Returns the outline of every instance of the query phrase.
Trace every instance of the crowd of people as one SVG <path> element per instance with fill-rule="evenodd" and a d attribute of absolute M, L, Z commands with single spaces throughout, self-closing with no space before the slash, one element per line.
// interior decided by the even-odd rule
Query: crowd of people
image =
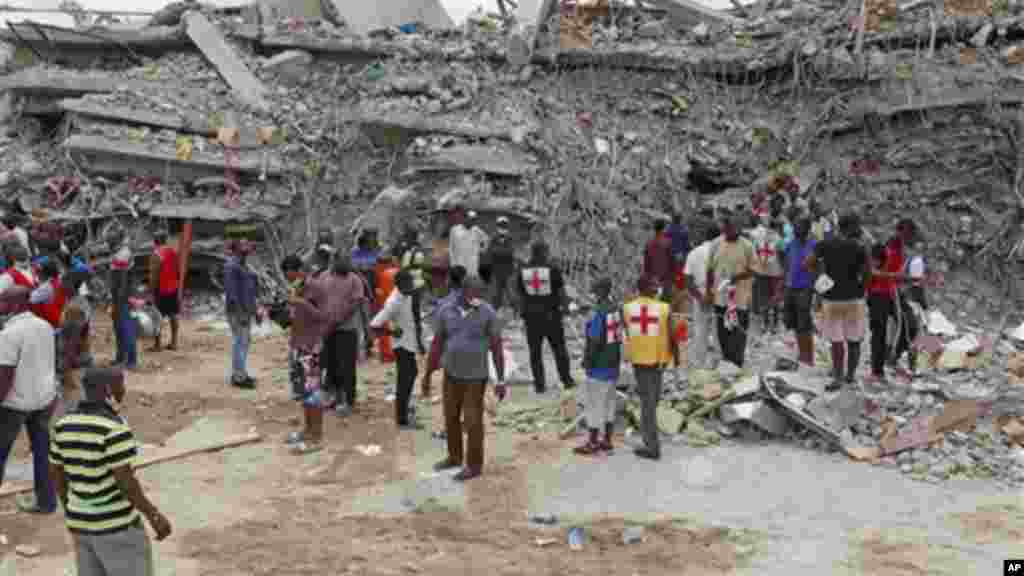
<path fill-rule="evenodd" d="M 779 334 L 780 322 L 796 336 L 799 364 L 814 365 L 816 333 L 831 342 L 832 391 L 856 381 L 865 329 L 870 325 L 870 381 L 884 383 L 886 369 L 907 354 L 910 377 L 916 369 L 913 345 L 926 306 L 924 261 L 913 221 L 903 219 L 883 245 L 866 238 L 856 214 L 827 214 L 812 204 L 778 202 L 790 190 L 780 186 L 752 199 L 751 205 L 701 215 L 706 226 L 685 226 L 682 213 L 656 222 L 643 254 L 641 272 L 629 294 L 615 295 L 611 276 L 594 281 L 592 306 L 584 324 L 583 399 L 587 436 L 574 452 L 587 456 L 614 451 L 614 428 L 621 364 L 631 364 L 641 405 L 641 445 L 634 455 L 656 461 L 662 456 L 656 416 L 665 369 L 680 366 L 684 341 L 689 370 L 709 368 L 713 335 L 722 360 L 743 367 L 755 317 L 761 338 Z M 290 255 L 279 264 L 289 284 L 287 308 L 290 396 L 302 406 L 303 426 L 285 438 L 292 452 L 306 455 L 324 448 L 324 413 L 349 417 L 358 406 L 357 373 L 360 358 L 377 351 L 382 361 L 396 363 L 395 423 L 402 430 L 419 430 L 413 398 L 417 378 L 423 395 L 430 396 L 434 375 L 440 371 L 447 455 L 434 469 L 460 469 L 454 479 L 465 482 L 484 473 L 484 402 L 492 380 L 499 402 L 507 396 L 503 334 L 510 310 L 522 317 L 535 394 L 549 392 L 542 354 L 545 340 L 551 347 L 562 389 L 576 388 L 565 331 L 569 306 L 565 276 L 544 242 L 533 242 L 523 261 L 507 217 L 498 217 L 493 235 L 485 232 L 476 214 L 456 206 L 430 249 L 421 245 L 417 231 L 409 226 L 384 250 L 375 230 L 364 230 L 350 252 L 337 249 L 330 234 L 322 233 L 308 256 Z M 16 221 L 6 220 L 0 234 L 0 384 L 0 480 L 13 443 L 24 426 L 33 452 L 34 494 L 17 502 L 24 512 L 53 513 L 60 502 L 75 538 L 79 574 L 147 574 L 150 542 L 140 522 L 145 517 L 160 540 L 170 534 L 170 523 L 145 496 L 130 468 L 138 449 L 129 424 L 115 411 L 124 394 L 124 371 L 137 367 L 139 292 L 130 241 L 121 233 L 109 235 L 111 312 L 116 342 L 112 367 L 95 366 L 89 330 L 97 303 L 89 287 L 93 271 L 83 258 L 71 255 L 52 227 L 41 232 L 39 244 Z M 247 367 L 252 325 L 263 315 L 256 273 L 248 262 L 253 246 L 248 240 L 229 240 L 223 278 L 225 311 L 231 331 L 231 367 L 226 381 L 239 389 L 257 386 Z M 168 350 L 178 348 L 182 284 L 180 256 L 164 232 L 156 233 L 146 281 L 149 299 L 172 328 Z M 433 340 L 425 342 L 423 319 L 432 323 Z M 163 347 L 158 327 L 153 331 L 155 351 Z"/>

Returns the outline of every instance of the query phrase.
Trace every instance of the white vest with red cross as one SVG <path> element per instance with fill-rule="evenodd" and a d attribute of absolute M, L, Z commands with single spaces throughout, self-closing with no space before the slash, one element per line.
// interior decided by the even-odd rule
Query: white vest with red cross
<path fill-rule="evenodd" d="M 667 303 L 647 297 L 640 297 L 625 304 L 623 311 L 627 337 L 627 358 L 633 365 L 648 366 L 665 365 L 673 359 L 669 341 L 670 329 L 669 325 L 670 309 Z"/>
<path fill-rule="evenodd" d="M 549 296 L 552 294 L 551 271 L 549 267 L 544 266 L 540 267 L 534 267 L 524 268 L 521 273 L 524 290 L 527 296 Z"/>

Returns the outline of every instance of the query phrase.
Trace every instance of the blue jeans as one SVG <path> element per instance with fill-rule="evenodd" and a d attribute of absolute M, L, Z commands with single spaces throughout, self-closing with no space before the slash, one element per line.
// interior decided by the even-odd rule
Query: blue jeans
<path fill-rule="evenodd" d="M 129 307 L 125 306 L 120 310 L 119 321 L 115 324 L 116 352 L 115 362 L 133 368 L 137 366 L 137 323 L 130 315 Z"/>
<path fill-rule="evenodd" d="M 49 424 L 51 413 L 50 409 L 28 412 L 19 411 L 0 406 L 0 485 L 2 482 L 8 457 L 22 425 L 24 425 L 29 439 L 33 460 L 34 486 L 37 504 L 42 510 L 51 511 L 56 510 L 57 500 L 55 489 L 49 475 L 49 449 L 50 437 Z"/>
<path fill-rule="evenodd" d="M 232 378 L 237 381 L 244 379 L 248 377 L 247 366 L 247 361 L 251 340 L 251 317 L 244 314 L 228 313 L 228 319 L 232 337 Z"/>

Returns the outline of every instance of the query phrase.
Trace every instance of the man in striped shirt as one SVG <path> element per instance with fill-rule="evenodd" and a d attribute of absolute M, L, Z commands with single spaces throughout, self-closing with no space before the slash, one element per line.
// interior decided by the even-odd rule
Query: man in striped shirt
<path fill-rule="evenodd" d="M 84 398 L 77 409 L 58 420 L 50 451 L 51 474 L 65 512 L 67 526 L 74 536 L 78 576 L 154 576 L 150 543 L 140 518 L 145 516 L 159 541 L 171 534 L 170 524 L 145 495 L 131 468 L 139 452 L 132 430 L 110 405 L 110 398 L 122 400 L 125 393 L 123 372 L 117 369 L 88 369 L 82 380 Z"/>

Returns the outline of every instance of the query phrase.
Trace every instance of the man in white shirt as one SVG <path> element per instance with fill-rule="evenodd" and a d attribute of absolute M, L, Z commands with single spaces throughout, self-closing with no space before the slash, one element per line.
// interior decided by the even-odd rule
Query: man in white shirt
<path fill-rule="evenodd" d="M 413 298 L 416 290 L 411 272 L 407 270 L 401 270 L 396 275 L 396 287 L 389 296 L 383 307 L 370 323 L 370 329 L 378 333 L 389 333 L 394 339 L 393 347 L 397 360 L 396 419 L 398 426 L 402 429 L 420 429 L 419 425 L 411 418 L 409 409 L 412 391 L 417 375 L 416 351 L 418 347 L 415 320 L 413 312 Z"/>
<path fill-rule="evenodd" d="M 690 304 L 693 315 L 692 324 L 689 337 L 688 356 L 689 365 L 694 369 L 702 369 L 706 367 L 709 343 L 712 333 L 712 324 L 714 316 L 711 304 L 705 301 L 705 288 L 707 277 L 707 264 L 711 246 L 719 235 L 717 228 L 711 228 L 706 231 L 706 236 L 703 242 L 688 254 L 684 268 L 687 290 L 690 297 Z"/>
<path fill-rule="evenodd" d="M 450 259 L 450 267 L 461 266 L 466 269 L 468 278 L 479 278 L 479 270 L 481 247 L 481 237 L 465 224 L 466 216 L 463 207 L 456 207 L 453 213 L 453 225 L 450 231 L 449 243 Z"/>
<path fill-rule="evenodd" d="M 479 254 L 485 253 L 490 244 L 490 237 L 479 225 L 478 214 L 474 211 L 469 211 L 467 218 L 467 223 L 470 231 L 476 239 L 479 245 Z"/>
<path fill-rule="evenodd" d="M 0 446 L 0 485 L 8 456 L 22 426 L 26 428 L 33 455 L 33 472 L 35 480 L 35 497 L 18 501 L 19 508 L 27 512 L 48 514 L 56 510 L 56 491 L 49 477 L 49 422 L 57 397 L 55 370 L 56 361 L 54 332 L 50 324 L 30 312 L 29 307 L 30 290 L 22 286 L 14 286 L 0 294 L 0 315 L 10 315 L 0 333 Z"/>

